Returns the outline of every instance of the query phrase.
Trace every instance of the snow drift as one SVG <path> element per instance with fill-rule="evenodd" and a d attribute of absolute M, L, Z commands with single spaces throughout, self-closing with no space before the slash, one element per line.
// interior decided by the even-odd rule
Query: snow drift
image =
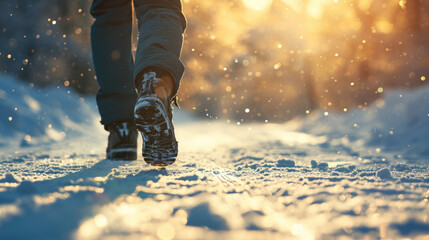
<path fill-rule="evenodd" d="M 331 143 L 349 141 L 356 146 L 371 146 L 378 147 L 382 150 L 389 151 L 405 152 L 408 158 L 417 158 L 429 155 L 429 140 L 427 136 L 429 135 L 429 88 L 428 86 L 410 91 L 400 90 L 388 90 L 383 97 L 379 99 L 369 106 L 361 109 L 355 109 L 345 114 L 319 111 L 312 114 L 305 120 L 297 120 L 301 126 L 300 130 L 306 132 L 311 132 L 312 134 L 329 135 Z"/>
<path fill-rule="evenodd" d="M 84 97 L 80 97 L 73 93 L 63 88 L 53 88 L 39 89 L 26 84 L 10 76 L 4 75 L 0 75 L 0 132 L 1 144 L 6 145 L 12 143 L 21 142 L 21 147 L 36 142 L 42 142 L 59 141 L 69 135 L 76 136 L 76 135 L 93 133 L 95 129 L 99 131 L 100 127 L 97 122 L 99 118 L 92 96 L 88 104 Z"/>

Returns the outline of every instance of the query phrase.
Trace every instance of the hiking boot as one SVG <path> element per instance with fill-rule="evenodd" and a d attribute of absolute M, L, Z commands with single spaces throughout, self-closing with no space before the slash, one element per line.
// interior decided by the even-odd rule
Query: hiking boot
<path fill-rule="evenodd" d="M 143 148 L 142 152 L 144 160 L 149 164 L 156 166 L 166 166 L 172 164 L 176 159 L 178 152 L 178 144 L 176 140 L 172 120 L 172 101 L 171 96 L 172 90 L 172 78 L 168 75 L 160 76 L 162 77 L 158 79 L 155 72 L 149 72 L 144 74 L 139 86 L 138 87 L 138 97 L 135 109 L 135 120 L 137 129 L 141 132 L 143 140 Z M 169 79 L 171 84 L 167 84 Z"/>
<path fill-rule="evenodd" d="M 138 134 L 134 121 L 124 121 L 116 123 L 110 124 L 105 128 L 109 131 L 108 146 L 106 151 L 107 159 L 118 160 L 137 160 L 137 138 Z"/>

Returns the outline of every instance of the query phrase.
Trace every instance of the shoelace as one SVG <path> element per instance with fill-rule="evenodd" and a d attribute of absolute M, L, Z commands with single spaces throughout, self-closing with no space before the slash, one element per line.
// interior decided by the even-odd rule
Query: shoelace
<path fill-rule="evenodd" d="M 162 87 L 168 90 L 165 91 L 172 93 L 172 89 L 168 88 L 166 84 L 159 78 L 158 78 L 156 73 L 154 72 L 148 72 L 144 74 L 141 85 L 141 94 L 152 94 L 156 93 L 154 88 Z M 168 104 L 172 104 L 176 105 L 176 107 L 180 108 L 180 107 L 177 100 L 177 95 L 176 95 L 172 97 L 168 95 L 167 100 Z"/>
<path fill-rule="evenodd" d="M 115 129 L 117 133 L 121 140 L 126 142 L 130 142 L 131 133 L 133 129 L 132 128 L 127 122 L 123 122 L 116 125 L 115 124 Z"/>

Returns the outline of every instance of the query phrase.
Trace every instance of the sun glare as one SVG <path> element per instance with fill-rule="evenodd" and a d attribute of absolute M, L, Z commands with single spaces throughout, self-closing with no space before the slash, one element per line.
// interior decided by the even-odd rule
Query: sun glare
<path fill-rule="evenodd" d="M 261 11 L 266 9 L 272 4 L 272 0 L 243 0 L 243 4 L 247 7 L 251 9 Z"/>

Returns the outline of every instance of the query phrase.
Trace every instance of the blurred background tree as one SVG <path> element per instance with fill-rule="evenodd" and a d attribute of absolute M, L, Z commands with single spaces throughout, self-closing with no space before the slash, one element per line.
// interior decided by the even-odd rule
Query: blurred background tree
<path fill-rule="evenodd" d="M 179 94 L 180 105 L 195 115 L 224 119 L 236 122 L 261 121 L 281 122 L 319 108 L 329 111 L 344 111 L 356 107 L 363 108 L 391 88 L 415 88 L 425 83 L 429 70 L 429 2 L 420 0 L 183 0 L 183 8 L 188 20 L 182 58 L 187 68 Z M 0 72 L 12 74 L 29 83 L 43 86 L 50 85 L 74 89 L 83 94 L 94 94 L 98 89 L 91 64 L 89 32 L 92 20 L 88 13 L 91 0 L 59 1 L 3 0 L 3 7 L 0 11 Z"/>
<path fill-rule="evenodd" d="M 22 0 L 2 0 L 2 7 L 0 11 L 0 72 L 14 75 L 32 85 L 36 84 L 40 86 L 55 85 L 62 87 L 72 87 L 81 93 L 96 93 L 98 86 L 95 80 L 91 62 L 89 30 L 92 20 L 88 13 L 90 1 L 86 0 L 60 1 L 48 0 L 41 1 Z"/>

